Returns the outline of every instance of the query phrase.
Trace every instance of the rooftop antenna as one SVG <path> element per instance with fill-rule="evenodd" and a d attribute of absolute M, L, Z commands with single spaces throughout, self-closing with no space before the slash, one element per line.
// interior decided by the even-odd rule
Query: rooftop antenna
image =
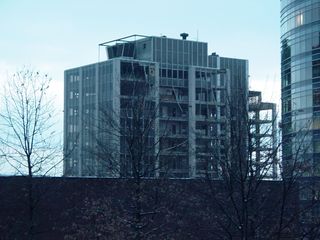
<path fill-rule="evenodd" d="M 196 40 L 198 41 L 198 36 L 199 32 L 197 28 L 197 36 Z"/>

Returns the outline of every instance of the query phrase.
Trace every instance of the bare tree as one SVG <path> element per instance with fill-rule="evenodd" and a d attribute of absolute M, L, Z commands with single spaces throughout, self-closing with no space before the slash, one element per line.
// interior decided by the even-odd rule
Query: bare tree
<path fill-rule="evenodd" d="M 27 193 L 28 197 L 28 211 L 27 232 L 25 233 L 29 239 L 33 239 L 36 233 L 35 210 L 38 199 L 35 193 L 35 185 L 33 179 L 36 176 L 44 176 L 54 169 L 57 163 L 57 158 L 59 149 L 56 144 L 56 134 L 53 103 L 48 93 L 51 78 L 44 74 L 26 69 L 24 69 L 15 73 L 8 81 L 2 99 L 2 110 L 0 114 L 1 132 L 0 140 L 1 144 L 1 153 L 7 162 L 15 171 L 19 175 L 25 176 L 28 183 Z"/>
<path fill-rule="evenodd" d="M 286 237 L 301 239 L 305 236 L 317 236 L 318 218 L 310 217 L 304 217 L 305 213 L 310 214 L 320 207 L 316 197 L 318 193 L 314 178 L 305 181 L 306 176 L 313 176 L 314 166 L 307 158 L 310 146 L 310 138 L 308 134 L 309 124 L 298 131 L 295 143 L 286 143 L 280 142 L 275 145 L 269 137 L 270 142 L 266 141 L 257 141 L 256 133 L 250 127 L 248 113 L 243 114 L 239 109 L 247 109 L 242 105 L 238 105 L 241 101 L 228 105 L 232 108 L 229 112 L 240 113 L 233 116 L 229 115 L 230 135 L 226 145 L 225 154 L 222 158 L 216 158 L 220 169 L 220 178 L 217 182 L 211 177 L 209 169 L 205 179 L 208 184 L 211 202 L 212 214 L 206 214 L 213 222 L 211 231 L 220 234 L 218 239 L 282 239 Z M 290 162 L 278 161 L 280 150 L 289 146 L 292 153 Z M 272 124 L 258 132 L 260 139 L 269 136 L 271 127 L 277 120 L 275 115 L 272 120 Z M 258 161 L 254 153 L 259 148 L 269 149 Z M 270 174 L 274 177 L 275 169 L 275 164 L 279 170 L 275 171 L 280 176 L 270 181 Z M 301 194 L 309 196 L 309 201 L 300 202 Z M 302 224 L 306 219 L 309 224 Z M 301 229 L 296 227 L 301 225 Z M 312 190 L 309 188 L 313 185 Z"/>
<path fill-rule="evenodd" d="M 266 193 L 270 187 L 263 182 L 267 177 L 269 172 L 275 161 L 274 154 L 276 155 L 278 148 L 273 149 L 274 153 L 264 157 L 264 162 L 257 162 L 252 151 L 258 147 L 254 137 L 250 136 L 253 134 L 250 128 L 249 122 L 248 107 L 246 106 L 247 98 L 245 91 L 237 94 L 241 99 L 234 101 L 228 100 L 228 106 L 230 107 L 227 118 L 228 118 L 229 134 L 226 141 L 224 153 L 222 157 L 217 159 L 220 170 L 219 184 L 215 183 L 210 174 L 205 175 L 210 190 L 212 201 L 212 207 L 219 210 L 214 211 L 219 217 L 215 219 L 215 227 L 220 233 L 222 239 L 231 239 L 235 238 L 244 239 L 259 239 L 259 235 L 268 229 L 264 221 L 272 216 L 267 214 L 267 210 L 270 206 L 270 197 Z M 264 135 L 261 131 L 259 134 Z"/>
<path fill-rule="evenodd" d="M 158 192 L 163 191 L 164 178 L 168 172 L 169 161 L 161 161 L 160 157 L 164 152 L 169 160 L 170 154 L 177 149 L 185 147 L 186 140 L 172 142 L 168 137 L 168 130 L 165 123 L 160 127 L 161 116 L 160 112 L 158 79 L 154 64 L 143 64 L 127 61 L 129 62 L 121 62 L 121 80 L 113 85 L 119 85 L 119 92 L 112 100 L 100 100 L 95 114 L 82 119 L 83 124 L 91 127 L 83 129 L 83 142 L 89 143 L 84 147 L 83 154 L 88 158 L 82 167 L 83 175 L 105 177 L 119 177 L 126 181 L 130 191 L 127 199 L 120 200 L 123 208 L 126 213 L 122 219 L 131 229 L 128 233 L 128 238 L 135 239 L 150 239 L 156 231 L 160 230 L 162 226 L 154 224 L 153 219 L 166 209 L 161 203 Z M 153 184 L 148 183 L 148 178 L 158 178 L 161 174 L 161 178 Z M 167 119 L 171 117 L 162 117 Z"/>

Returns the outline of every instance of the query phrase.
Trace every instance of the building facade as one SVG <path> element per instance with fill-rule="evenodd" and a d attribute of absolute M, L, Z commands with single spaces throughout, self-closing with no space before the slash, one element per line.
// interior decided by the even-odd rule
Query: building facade
<path fill-rule="evenodd" d="M 230 141 L 228 143 L 229 158 L 232 165 L 232 172 L 237 172 L 241 166 L 239 165 L 247 165 L 249 154 L 248 148 L 249 140 L 248 135 L 250 131 L 249 129 L 248 108 L 248 69 L 248 61 L 243 59 L 237 59 L 233 58 L 221 57 L 215 53 L 208 56 L 209 66 L 228 70 L 228 78 L 230 90 L 226 100 L 229 111 L 229 119 L 228 124 L 230 136 L 229 137 Z"/>
<path fill-rule="evenodd" d="M 231 113 L 229 105 L 232 88 L 230 78 L 231 74 L 221 62 L 228 62 L 218 56 L 208 57 L 208 43 L 187 40 L 187 34 L 181 34 L 182 39 L 174 39 L 163 37 L 132 36 L 101 44 L 106 49 L 108 60 L 86 66 L 65 70 L 64 155 L 65 153 L 64 174 L 68 176 L 127 176 L 138 170 L 142 177 L 165 176 L 183 178 L 195 178 L 209 173 L 213 177 L 219 177 L 219 164 L 226 159 L 226 142 L 230 140 L 229 122 Z M 248 87 L 248 61 L 235 59 L 233 60 L 242 64 L 233 66 L 244 75 L 238 79 L 244 87 L 240 92 L 247 96 Z M 244 103 L 244 110 L 248 106 Z"/>
<path fill-rule="evenodd" d="M 290 172 L 292 168 L 298 166 L 304 175 L 319 175 L 320 147 L 320 46 L 319 42 L 320 36 L 320 0 L 281 0 L 281 67 L 282 99 L 282 128 L 283 156 L 284 170 Z"/>

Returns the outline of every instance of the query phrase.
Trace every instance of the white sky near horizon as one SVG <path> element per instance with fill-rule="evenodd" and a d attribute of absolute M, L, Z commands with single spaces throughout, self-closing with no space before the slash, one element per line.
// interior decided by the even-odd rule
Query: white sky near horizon
<path fill-rule="evenodd" d="M 280 0 L 177 0 L 173 1 L 165 0 L 160 1 L 140 0 L 133 1 L 127 0 L 118 1 L 100 0 L 0 0 L 0 85 L 4 82 L 13 72 L 25 66 L 47 73 L 54 79 L 51 88 L 52 94 L 56 96 L 56 103 L 60 129 L 62 135 L 63 109 L 63 80 L 64 70 L 70 68 L 88 64 L 98 61 L 98 44 L 107 41 L 134 34 L 153 35 L 157 36 L 164 35 L 173 38 L 180 38 L 180 32 L 189 32 L 189 39 L 208 42 L 209 54 L 215 52 L 221 56 L 249 59 L 250 86 L 252 90 L 263 90 L 264 101 L 280 102 Z M 106 52 L 101 51 L 101 55 Z"/>

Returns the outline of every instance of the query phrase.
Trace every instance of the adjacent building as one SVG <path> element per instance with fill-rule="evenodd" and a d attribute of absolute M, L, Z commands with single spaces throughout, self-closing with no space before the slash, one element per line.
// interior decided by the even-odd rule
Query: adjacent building
<path fill-rule="evenodd" d="M 283 157 L 284 169 L 289 173 L 295 168 L 299 167 L 303 175 L 319 175 L 320 147 L 320 0 L 281 0 L 281 60 L 282 106 L 282 129 Z"/>
<path fill-rule="evenodd" d="M 208 43 L 188 40 L 188 34 L 183 33 L 180 39 L 161 37 L 135 35 L 100 44 L 107 52 L 109 60 L 67 70 L 65 76 L 64 153 L 64 176 L 111 176 L 124 177 L 138 172 L 142 177 L 165 176 L 181 178 L 193 178 L 209 174 L 215 178 L 219 177 L 220 163 L 225 160 L 232 139 L 230 121 L 248 110 L 247 98 L 248 94 L 248 60 L 222 58 L 215 54 L 208 56 Z M 241 143 L 242 151 L 245 157 L 248 138 L 244 133 Z"/>
<path fill-rule="evenodd" d="M 262 101 L 262 93 L 259 91 L 249 91 L 249 133 L 249 154 L 248 158 L 252 161 L 258 174 L 266 178 L 277 179 L 279 176 L 279 172 L 278 149 L 279 147 L 277 139 L 277 118 L 276 105 L 275 103 L 265 102 Z"/>
<path fill-rule="evenodd" d="M 229 159 L 232 165 L 232 171 L 237 172 L 241 168 L 240 165 L 246 166 L 248 161 L 249 155 L 248 147 L 249 141 L 248 135 L 250 131 L 249 127 L 248 110 L 248 78 L 249 74 L 248 65 L 248 61 L 243 59 L 237 59 L 233 58 L 221 57 L 215 53 L 208 56 L 209 66 L 228 70 L 228 82 L 230 90 L 227 99 L 227 104 L 229 112 L 228 127 L 229 135 L 229 142 L 227 142 L 227 146 L 229 154 Z M 246 169 L 243 174 L 246 174 Z"/>

